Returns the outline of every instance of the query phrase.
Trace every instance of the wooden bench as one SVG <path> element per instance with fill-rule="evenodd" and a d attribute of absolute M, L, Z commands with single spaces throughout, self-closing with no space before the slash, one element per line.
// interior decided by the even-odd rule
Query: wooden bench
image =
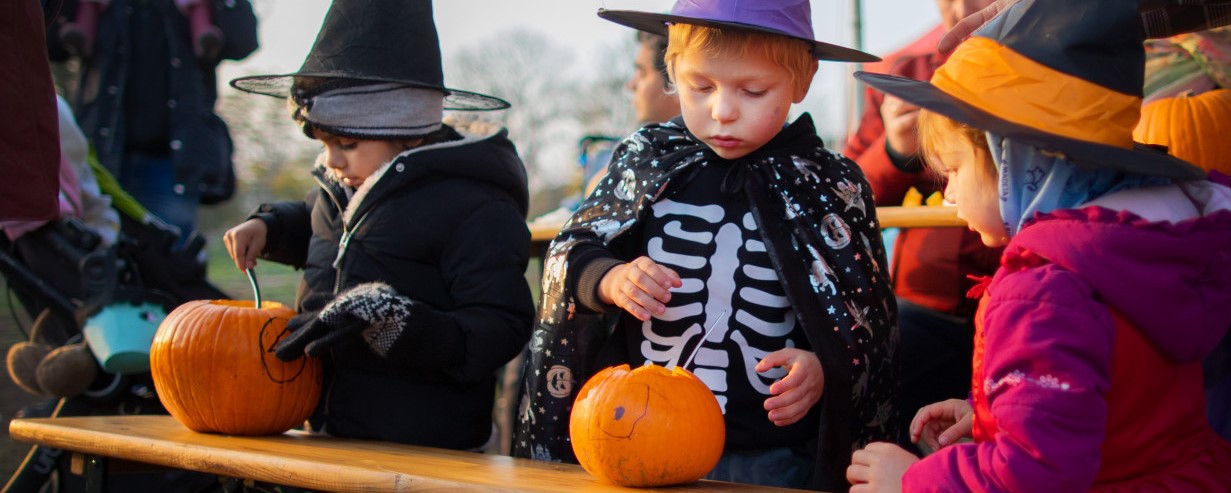
<path fill-rule="evenodd" d="M 711 492 L 800 491 L 709 481 L 656 489 L 634 489 L 598 482 L 579 466 L 433 448 L 327 437 L 294 431 L 275 436 L 251 437 L 196 433 L 185 428 L 169 416 L 102 416 L 56 418 L 14 419 L 8 430 L 13 439 L 74 452 L 88 483 L 101 490 L 108 460 L 128 461 L 322 491 L 351 492 L 456 491 L 597 492 L 634 491 Z"/>

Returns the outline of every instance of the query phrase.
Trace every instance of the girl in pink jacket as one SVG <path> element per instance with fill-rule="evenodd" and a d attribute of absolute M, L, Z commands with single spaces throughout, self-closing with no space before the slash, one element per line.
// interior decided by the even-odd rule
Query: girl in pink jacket
<path fill-rule="evenodd" d="M 1192 165 L 1132 142 L 1130 135 L 1140 113 L 1144 56 L 1135 2 L 1111 0 L 1025 0 L 1003 12 L 963 44 L 929 82 L 861 73 L 856 76 L 875 88 L 921 106 L 921 143 L 930 167 L 948 176 L 946 195 L 987 246 L 1006 246 L 998 272 L 971 293 L 979 295 L 971 399 L 939 402 L 918 411 L 910 433 L 936 451 L 922 460 L 891 443 L 875 443 L 855 452 L 847 475 L 853 491 L 1231 491 L 1231 445 L 1212 432 L 1205 415 L 1200 362 L 1231 325 L 1231 177 L 1205 174 Z"/>

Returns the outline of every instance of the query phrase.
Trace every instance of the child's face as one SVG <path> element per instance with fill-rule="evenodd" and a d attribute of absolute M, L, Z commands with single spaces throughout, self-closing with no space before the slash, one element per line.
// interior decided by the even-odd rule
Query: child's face
<path fill-rule="evenodd" d="M 999 211 L 998 180 L 992 170 L 994 169 L 990 152 L 985 148 L 976 146 L 964 140 L 953 141 L 939 149 L 928 158 L 938 161 L 946 172 L 947 182 L 944 193 L 946 201 L 955 204 L 958 211 L 957 216 L 967 222 L 969 229 L 980 234 L 982 242 L 989 247 L 1003 246 L 1009 240 Z"/>
<path fill-rule="evenodd" d="M 379 168 L 390 161 L 405 149 L 399 142 L 382 140 L 363 140 L 347 137 L 336 136 L 314 128 L 312 136 L 324 145 L 323 153 L 324 162 L 339 181 L 349 186 L 357 188 Z"/>
<path fill-rule="evenodd" d="M 724 159 L 735 159 L 745 156 L 770 141 L 781 129 L 787 118 L 791 104 L 802 101 L 807 89 L 799 90 L 787 69 L 767 59 L 762 53 L 751 53 L 741 56 L 714 58 L 689 50 L 678 57 L 674 65 L 674 74 L 683 116 L 690 131 Z"/>

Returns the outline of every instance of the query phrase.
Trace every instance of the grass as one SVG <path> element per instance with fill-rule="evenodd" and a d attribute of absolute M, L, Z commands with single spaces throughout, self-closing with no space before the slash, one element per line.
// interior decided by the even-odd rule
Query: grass
<path fill-rule="evenodd" d="M 219 239 L 212 239 L 207 245 L 209 260 L 207 270 L 207 276 L 216 286 L 235 299 L 253 299 L 252 287 L 246 275 L 236 268 Z M 294 307 L 295 295 L 302 272 L 289 266 L 267 261 L 259 261 L 254 271 L 261 293 L 263 301 L 276 301 L 288 306 Z"/>

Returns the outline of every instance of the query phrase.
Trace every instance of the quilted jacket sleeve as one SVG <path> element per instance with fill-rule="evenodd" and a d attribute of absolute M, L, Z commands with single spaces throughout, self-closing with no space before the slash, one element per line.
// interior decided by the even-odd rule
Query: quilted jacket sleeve
<path fill-rule="evenodd" d="M 1065 270 L 1049 265 L 999 276 L 989 290 L 990 299 L 983 319 L 985 356 L 982 382 L 997 428 L 995 436 L 983 442 L 957 444 L 942 449 L 913 465 L 903 478 L 903 491 L 934 491 L 937 485 L 951 485 L 953 490 L 997 492 L 1022 491 L 1086 491 L 1094 481 L 1099 465 L 1107 408 L 1104 396 L 1110 385 L 1110 366 L 1114 329 L 1108 309 L 1094 299 L 1090 287 Z"/>

